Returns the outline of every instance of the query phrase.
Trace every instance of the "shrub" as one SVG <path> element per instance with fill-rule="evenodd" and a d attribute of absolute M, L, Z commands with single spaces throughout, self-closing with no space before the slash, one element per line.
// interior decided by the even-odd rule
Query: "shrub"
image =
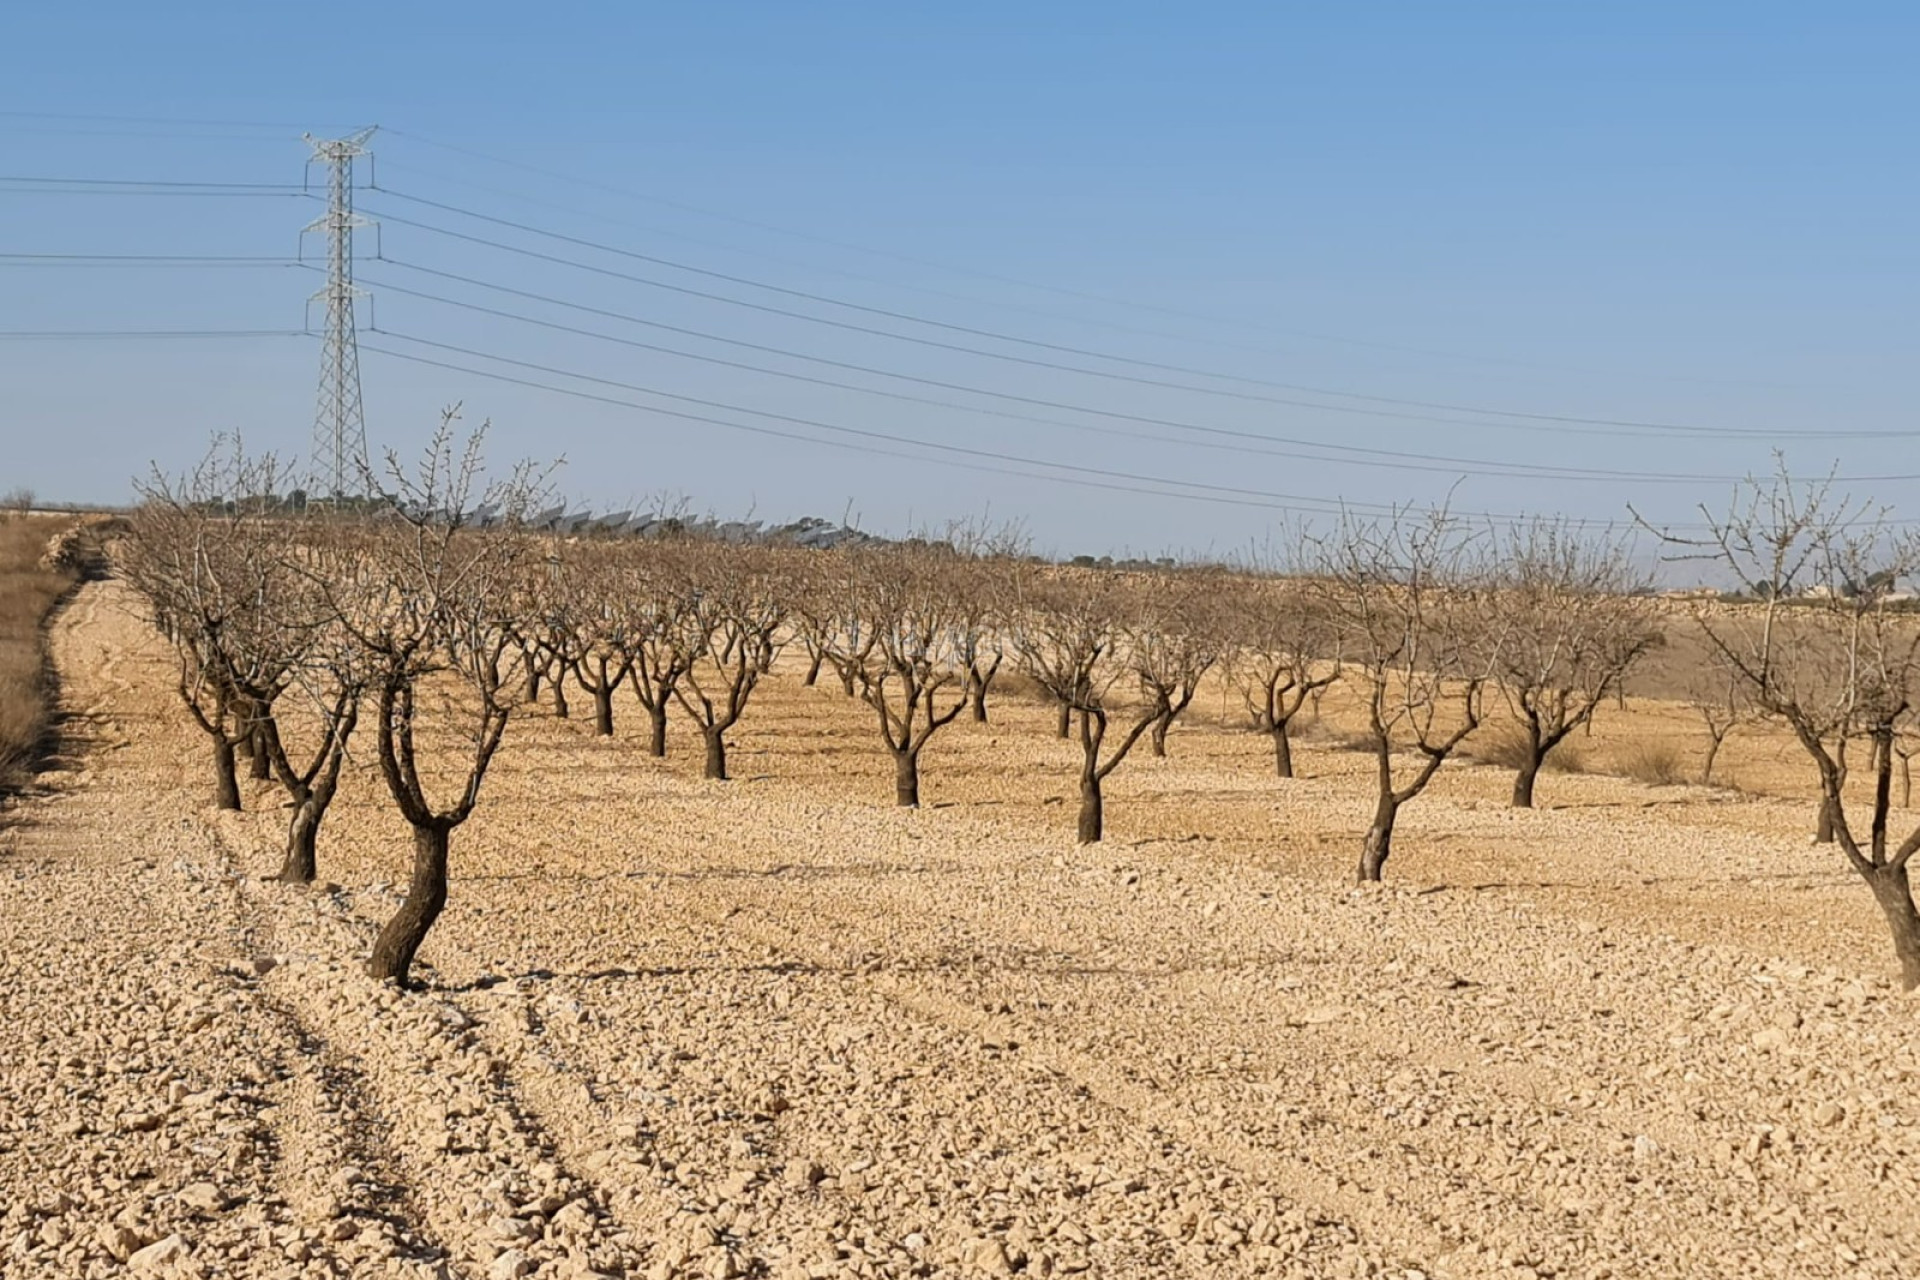
<path fill-rule="evenodd" d="M 1469 740 L 1462 749 L 1462 754 L 1473 761 L 1487 765 L 1517 769 L 1526 764 L 1529 749 L 1525 734 L 1516 726 L 1506 725 Z"/>
<path fill-rule="evenodd" d="M 1618 760 L 1619 772 L 1624 776 L 1651 786 L 1677 785 L 1687 780 L 1682 753 L 1672 743 L 1657 741 L 1642 741 L 1624 749 Z"/>
<path fill-rule="evenodd" d="M 1507 725 L 1470 740 L 1464 751 L 1468 758 L 1478 763 L 1517 770 L 1527 762 L 1529 750 L 1526 734 L 1517 726 Z M 1541 766 L 1543 772 L 1582 774 L 1592 771 L 1592 760 L 1586 745 L 1570 735 L 1549 751 Z"/>
<path fill-rule="evenodd" d="M 16 784 L 38 751 L 50 722 L 52 690 L 45 674 L 43 623 L 47 613 L 71 581 L 71 574 L 40 567 L 53 526 L 50 522 L 15 517 L 0 524 L 0 790 Z"/>
<path fill-rule="evenodd" d="M 1583 774 L 1592 772 L 1594 767 L 1592 755 L 1586 744 L 1571 736 L 1565 739 L 1548 754 L 1542 765 L 1543 771 L 1564 774 Z"/>

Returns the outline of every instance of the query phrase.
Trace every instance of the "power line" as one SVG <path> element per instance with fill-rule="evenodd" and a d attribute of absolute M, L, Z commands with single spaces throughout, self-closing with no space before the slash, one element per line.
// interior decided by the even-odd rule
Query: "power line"
<path fill-rule="evenodd" d="M 1391 504 L 1338 502 L 1320 498 L 1202 482 L 1193 482 L 1032 458 L 853 427 L 687 395 L 450 344 L 390 330 L 375 329 L 384 336 L 471 358 L 726 412 L 736 413 L 859 438 L 907 445 L 954 455 L 1048 468 L 1137 483 L 1175 485 L 1207 492 L 1296 504 L 1317 504 L 1330 507 L 1395 509 Z M 720 425 L 742 425 L 644 406 L 636 406 L 698 421 L 720 421 Z M 1525 519 L 1481 513 L 1476 518 L 1502 520 Z M 491 377 L 487 372 L 468 369 L 460 371 Z"/>
<path fill-rule="evenodd" d="M 312 337 L 308 331 L 299 329 L 171 330 L 0 330 L 0 340 L 47 341 L 203 339 L 207 340 L 302 337 Z"/>
<path fill-rule="evenodd" d="M 0 266 L 43 267 L 267 267 L 300 267 L 306 265 L 297 260 L 281 257 L 229 255 L 90 254 L 31 253 L 0 253 Z"/>
<path fill-rule="evenodd" d="M 38 185 L 7 187 L 4 179 L 0 179 L 0 195 L 13 196 L 158 198 L 261 199 L 286 199 L 311 200 L 314 196 L 296 187 L 282 190 L 191 189 L 158 187 L 117 187 L 83 186 L 62 187 Z"/>
<path fill-rule="evenodd" d="M 131 188 L 228 190 L 299 194 L 305 194 L 304 188 L 294 184 L 213 181 L 138 179 L 119 179 L 24 175 L 0 175 L 0 182 L 41 186 L 66 186 L 107 189 Z"/>
<path fill-rule="evenodd" d="M 632 221 L 429 170 L 403 161 L 398 166 L 404 173 L 565 214 L 728 253 L 746 256 L 776 265 L 966 304 L 986 305 L 1046 319 L 1099 328 L 1115 332 L 1274 357 L 1280 353 L 1266 347 L 1121 323 L 1108 318 L 1079 315 L 997 298 L 987 298 L 815 263 L 801 262 L 742 245 L 693 236 L 679 230 Z M 388 159 L 386 169 L 393 170 L 396 162 Z"/>
<path fill-rule="evenodd" d="M 806 443 L 971 470 L 1225 505 L 1263 507 L 1305 514 L 1342 514 L 1352 512 L 1391 517 L 1404 513 L 1410 505 L 1296 495 L 1272 495 L 1287 502 L 1256 500 L 1133 487 L 1063 476 L 1018 471 L 829 440 L 648 405 L 398 351 L 376 344 L 362 349 L 394 359 L 585 400 Z M 738 411 L 744 413 L 928 449 L 976 453 L 981 456 L 1135 481 L 1144 485 L 1180 485 L 1202 489 L 1225 488 L 1037 460 L 1028 460 L 988 451 L 969 451 L 946 445 L 711 402 L 531 362 L 504 357 L 390 331 L 373 330 L 391 338 L 557 376 Z M 1524 524 L 1544 517 L 1542 513 L 1450 510 L 1452 518 L 1492 525 Z M 1576 529 L 1617 529 L 1623 521 L 1582 517 L 1567 521 Z M 1700 521 L 1661 521 L 1658 527 L 1670 531 L 1709 531 L 1715 527 Z M 1920 519 L 1888 520 L 1888 526 L 1920 526 Z M 1920 477 L 1873 477 L 1877 479 L 1912 479 Z"/>
<path fill-rule="evenodd" d="M 1099 305 L 1243 330 L 1248 329 L 1340 345 L 1450 360 L 1539 369 L 1556 367 L 1506 358 L 1439 350 L 1240 319 L 1230 320 L 1197 312 L 1053 285 L 822 236 L 569 174 L 411 132 L 389 129 L 390 134 L 455 154 L 617 196 L 846 251 Z M 1261 349 L 1200 338 L 1210 344 L 1257 352 Z M 1685 381 L 1719 381 L 1710 379 L 1681 379 Z M 1101 323 L 1075 317 L 1081 323 Z"/>
<path fill-rule="evenodd" d="M 71 113 L 30 110 L 0 110 L 0 118 L 107 123 L 126 123 L 171 126 L 271 129 L 302 129 L 310 126 L 296 123 L 245 121 L 220 119 L 165 117 L 142 115 L 95 113 Z"/>
<path fill-rule="evenodd" d="M 385 223 L 415 228 L 453 239 L 652 288 L 757 312 L 927 347 L 992 358 L 1030 366 L 1110 377 L 1105 371 L 1088 370 L 899 333 L 744 300 L 579 261 L 385 212 L 381 216 Z M 1272 397 L 1256 397 L 1267 403 L 1383 419 L 1429 422 L 1451 426 L 1483 425 L 1495 428 L 1578 434 L 1658 435 L 1668 437 L 1676 433 L 1558 427 L 1545 425 L 1471 421 L 1398 410 L 1382 410 Z"/>
<path fill-rule="evenodd" d="M 1616 434 L 1739 439 L 1840 438 L 1841 433 L 1753 430 L 1506 410 L 1375 395 L 1257 379 L 1142 360 L 947 323 L 710 270 L 481 213 L 376 185 L 375 192 L 581 247 L 827 305 L 1044 350 L 1065 352 L 1137 367 L 1178 372 L 1316 395 L 1342 397 L 1404 408 L 1389 410 L 1305 400 L 1195 385 L 1030 357 L 874 327 L 764 304 L 619 271 L 385 212 L 382 220 L 493 249 L 706 300 L 805 322 L 967 355 L 1138 385 L 1252 402 L 1387 419 L 1435 422 L 1451 426 L 1478 425 L 1584 435 Z M 1496 423 L 1410 412 L 1405 409 L 1439 410 L 1449 414 L 1477 414 L 1506 419 Z"/>
<path fill-rule="evenodd" d="M 876 455 L 1041 480 L 1231 505 L 1263 507 L 1312 514 L 1335 514 L 1340 505 L 1324 499 L 1241 490 L 1018 457 L 948 445 L 711 402 L 432 341 L 389 331 L 375 330 L 385 336 L 467 356 L 579 380 L 804 425 L 875 441 L 1072 472 L 1067 476 L 1022 471 L 949 458 L 931 458 L 871 444 L 854 444 L 649 405 L 437 360 L 369 344 L 363 349 L 388 357 L 605 404 L 762 435 Z M 1215 492 L 1197 494 L 1143 486 L 1179 486 Z"/>
<path fill-rule="evenodd" d="M 575 398 L 806 443 L 965 469 L 1225 505 L 1258 507 L 1321 515 L 1357 512 L 1391 516 L 1404 510 L 1406 505 L 1247 491 L 1236 497 L 1230 488 L 1031 459 L 846 427 L 666 393 L 636 385 L 378 329 L 384 336 L 478 359 L 648 395 L 656 395 L 870 439 L 1090 475 L 1101 479 L 1024 472 L 946 458 L 933 458 L 865 445 L 857 445 L 648 405 L 484 369 L 477 369 L 371 344 L 362 349 L 383 356 Z M 1539 517 L 1534 514 L 1455 511 L 1456 518 L 1493 524 L 1525 523 Z M 1621 522 L 1585 518 L 1571 521 L 1575 527 L 1615 527 Z M 1134 486 L 1174 485 L 1219 492 L 1191 493 Z M 1690 522 L 1666 522 L 1665 529 L 1694 529 L 1708 526 Z"/>
<path fill-rule="evenodd" d="M 837 368 L 965 393 L 1224 438 L 1323 450 L 1315 453 L 1177 439 L 1163 435 L 1121 431 L 1058 419 L 963 404 L 812 376 L 631 339 L 396 285 L 389 281 L 376 282 L 388 292 L 542 328 L 748 372 L 925 405 L 1112 436 L 1302 460 L 1490 477 L 1670 484 L 1723 482 L 1727 477 L 1532 465 L 1333 444 L 1109 410 L 1013 394 L 892 371 L 735 339 L 533 293 L 386 258 L 387 264 L 556 306 Z"/>
<path fill-rule="evenodd" d="M 1256 501 L 1207 497 L 1174 491 L 1066 476 L 1052 475 L 941 458 L 931 458 L 895 449 L 818 438 L 790 432 L 670 411 L 613 397 L 561 387 L 491 371 L 481 370 L 368 344 L 362 350 L 390 358 L 589 401 L 691 421 L 708 423 L 756 434 L 849 451 L 868 456 L 889 457 L 980 472 L 1107 490 L 1222 504 L 1283 510 L 1306 514 L 1333 514 L 1324 510 L 1314 510 Z"/>

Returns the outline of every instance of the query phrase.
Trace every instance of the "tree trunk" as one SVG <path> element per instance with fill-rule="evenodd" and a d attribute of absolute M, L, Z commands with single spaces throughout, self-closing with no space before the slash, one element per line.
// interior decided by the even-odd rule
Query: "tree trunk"
<path fill-rule="evenodd" d="M 1072 708 L 1070 704 L 1062 702 L 1058 708 L 1057 736 L 1062 739 L 1070 738 Z"/>
<path fill-rule="evenodd" d="M 1398 805 L 1389 796 L 1382 796 L 1378 802 L 1373 820 L 1366 834 L 1357 878 L 1362 883 L 1382 881 L 1384 865 L 1390 855 L 1392 840 Z"/>
<path fill-rule="evenodd" d="M 658 705 L 649 709 L 650 728 L 649 755 L 655 758 L 664 758 L 667 754 L 667 706 L 663 697 Z"/>
<path fill-rule="evenodd" d="M 1534 808 L 1534 790 L 1544 753 L 1529 748 L 1527 759 L 1518 767 L 1512 792 L 1511 807 Z"/>
<path fill-rule="evenodd" d="M 1080 845 L 1099 843 L 1103 835 L 1103 800 L 1100 780 L 1092 768 L 1083 770 L 1081 781 L 1081 802 L 1078 818 L 1077 840 Z"/>
<path fill-rule="evenodd" d="M 812 653 L 811 660 L 803 681 L 803 687 L 815 687 L 825 658 L 824 650 L 817 650 Z"/>
<path fill-rule="evenodd" d="M 1274 723 L 1271 733 L 1274 743 L 1276 770 L 1278 778 L 1289 779 L 1294 777 L 1288 721 L 1281 720 Z"/>
<path fill-rule="evenodd" d="M 1154 756 L 1160 758 L 1166 758 L 1166 736 L 1173 719 L 1172 712 L 1166 712 L 1154 722 L 1151 732 L 1151 749 Z"/>
<path fill-rule="evenodd" d="M 524 701 L 530 704 L 537 703 L 541 686 L 542 668 L 529 657 L 526 663 L 526 675 L 524 689 Z"/>
<path fill-rule="evenodd" d="M 896 802 L 901 807 L 918 807 L 920 803 L 917 752 L 907 749 L 894 752 L 896 768 Z"/>
<path fill-rule="evenodd" d="M 1901 756 L 1900 772 L 1902 791 L 1901 807 L 1904 809 L 1910 807 L 1912 786 L 1910 760 L 1907 756 Z"/>
<path fill-rule="evenodd" d="M 1814 844 L 1834 844 L 1835 838 L 1832 812 L 1823 798 L 1819 807 Z"/>
<path fill-rule="evenodd" d="M 1902 990 L 1911 991 L 1920 986 L 1920 917 L 1912 896 L 1906 866 L 1876 869 L 1866 875 L 1870 887 L 1888 922 L 1901 969 Z"/>
<path fill-rule="evenodd" d="M 222 734 L 214 737 L 213 758 L 215 777 L 215 804 L 218 809 L 236 811 L 242 809 L 236 770 L 235 745 Z"/>
<path fill-rule="evenodd" d="M 415 851 L 410 886 L 405 900 L 377 937 L 368 963 L 369 974 L 377 980 L 392 980 L 406 986 L 415 954 L 445 905 L 447 897 L 448 848 L 450 829 L 439 824 L 414 829 Z"/>
<path fill-rule="evenodd" d="M 554 696 L 556 718 L 565 719 L 570 718 L 570 709 L 565 690 L 566 683 L 563 672 L 551 682 Z"/>
<path fill-rule="evenodd" d="M 704 731 L 706 750 L 704 777 L 711 780 L 726 781 L 728 777 L 726 765 L 726 752 L 723 732 L 715 729 L 708 729 Z"/>
<path fill-rule="evenodd" d="M 250 756 L 250 778 L 259 781 L 272 779 L 272 767 L 264 725 L 257 720 L 254 727 L 249 733 L 247 743 Z"/>
<path fill-rule="evenodd" d="M 973 720 L 978 723 L 988 723 L 988 717 L 985 684 L 977 679 L 971 680 L 970 701 Z"/>
<path fill-rule="evenodd" d="M 1710 735 L 1710 744 L 1705 759 L 1702 775 L 1702 785 L 1710 785 L 1714 766 L 1724 738 Z"/>
<path fill-rule="evenodd" d="M 286 849 L 282 867 L 276 878 L 285 884 L 311 885 L 317 874 L 317 835 L 320 819 L 319 808 L 312 796 L 296 801 L 288 833 Z"/>
<path fill-rule="evenodd" d="M 600 736 L 612 736 L 614 731 L 613 722 L 613 685 L 604 685 L 594 690 L 595 708 L 595 733 Z"/>
<path fill-rule="evenodd" d="M 856 697 L 856 683 L 855 668 L 849 664 L 840 669 L 838 673 L 842 684 L 844 694 L 849 698 Z"/>

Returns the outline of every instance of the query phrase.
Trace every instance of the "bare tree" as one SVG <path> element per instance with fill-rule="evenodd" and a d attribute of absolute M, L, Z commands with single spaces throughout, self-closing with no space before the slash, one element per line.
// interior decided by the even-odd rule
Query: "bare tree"
<path fill-rule="evenodd" d="M 819 620 L 818 640 L 822 656 L 833 668 L 847 697 L 859 695 L 861 679 L 874 661 L 879 637 L 868 614 L 872 551 L 833 552 L 809 565 L 808 571 L 798 577 L 811 614 Z"/>
<path fill-rule="evenodd" d="M 785 617 L 773 563 L 764 549 L 712 542 L 689 548 L 696 589 L 683 615 L 681 644 L 692 657 L 671 693 L 700 727 L 706 747 L 704 777 L 722 781 L 728 779 L 725 736 L 737 723 L 779 646 L 777 635 Z"/>
<path fill-rule="evenodd" d="M 1157 702 L 1123 711 L 1115 705 L 1114 686 L 1131 668 L 1125 644 L 1134 608 L 1118 575 L 1105 572 L 1060 571 L 1031 582 L 1011 622 L 1013 646 L 1029 676 L 1076 720 L 1082 757 L 1077 835 L 1081 844 L 1098 843 L 1104 832 L 1103 784 L 1162 713 Z M 1128 726 L 1115 745 L 1107 743 L 1114 714 L 1122 714 Z"/>
<path fill-rule="evenodd" d="M 808 660 L 802 683 L 805 688 L 814 686 L 834 644 L 844 602 L 842 594 L 832 589 L 830 583 L 836 575 L 826 564 L 838 554 L 829 551 L 798 563 L 787 584 L 789 633 L 801 644 Z"/>
<path fill-rule="evenodd" d="M 649 551 L 627 570 L 623 590 L 631 604 L 635 621 L 632 636 L 634 662 L 627 678 L 650 721 L 649 754 L 657 759 L 666 757 L 668 711 L 680 682 L 700 654 L 699 631 L 691 616 L 699 597 L 687 569 L 687 556 L 681 549 L 664 547 Z"/>
<path fill-rule="evenodd" d="M 1749 710 L 1743 697 L 1738 676 L 1716 667 L 1713 671 L 1698 674 L 1688 682 L 1687 700 L 1702 720 L 1709 738 L 1701 779 L 1702 785 L 1712 785 L 1713 774 L 1719 753 L 1730 734 L 1748 718 Z"/>
<path fill-rule="evenodd" d="M 1483 720 L 1485 687 L 1495 668 L 1501 641 L 1475 539 L 1444 510 L 1371 521 L 1345 517 L 1333 539 L 1323 543 L 1319 584 L 1344 633 L 1350 669 L 1366 709 L 1377 778 L 1375 810 L 1363 841 L 1358 880 L 1379 881 L 1391 852 L 1394 830 L 1400 810 L 1424 791 L 1438 771 Z M 1397 758 L 1405 751 L 1414 757 L 1411 772 L 1402 779 Z"/>
<path fill-rule="evenodd" d="M 292 809 L 279 879 L 288 884 L 310 884 L 317 876 L 317 843 L 321 825 L 335 797 L 351 739 L 358 724 L 369 671 L 366 658 L 336 606 L 352 596 L 353 584 L 365 582 L 364 540 L 355 525 L 308 519 L 287 534 L 281 547 L 293 570 L 285 590 L 268 605 L 286 632 L 304 635 L 285 701 L 296 705 L 260 720 L 255 733 L 265 749 L 274 774 L 288 794 Z M 310 733 L 303 748 L 289 739 Z"/>
<path fill-rule="evenodd" d="M 1014 580 L 1026 560 L 1028 543 L 1024 531 L 1014 523 L 992 528 L 977 520 L 950 523 L 941 541 L 956 554 L 944 564 L 951 581 L 949 596 L 953 604 L 951 641 L 962 665 L 974 722 L 988 722 L 988 695 L 1007 654 L 1002 632 L 1010 604 L 1017 593 Z"/>
<path fill-rule="evenodd" d="M 920 802 L 920 755 L 932 736 L 959 716 L 970 702 L 965 663 L 954 641 L 956 617 L 965 611 L 952 594 L 955 581 L 946 562 L 953 557 L 928 550 L 857 552 L 850 564 L 854 595 L 863 628 L 871 639 L 860 647 L 867 655 L 856 670 L 860 696 L 876 711 L 884 741 L 895 763 L 897 804 L 916 808 Z"/>
<path fill-rule="evenodd" d="M 449 410 L 411 473 L 389 454 L 388 467 L 396 490 L 394 504 L 371 531 L 364 578 L 337 598 L 344 624 L 367 656 L 369 685 L 377 706 L 377 749 L 383 778 L 397 807 L 414 832 L 414 852 L 408 893 L 374 942 L 368 969 L 374 978 L 407 984 L 414 956 L 447 902 L 449 835 L 471 816 L 504 734 L 515 698 L 511 690 L 522 672 L 506 606 L 533 548 L 517 527 L 538 487 L 526 467 L 480 491 L 483 426 L 460 445 L 455 434 L 456 411 Z M 479 498 L 504 513 L 505 529 L 483 531 L 464 522 Z M 426 759 L 421 739 L 431 733 L 441 759 Z M 450 791 L 437 800 L 429 788 Z"/>
<path fill-rule="evenodd" d="M 1724 515 L 1704 509 L 1710 533 L 1704 538 L 1666 537 L 1681 558 L 1705 558 L 1733 577 L 1757 603 L 1745 608 L 1699 608 L 1695 614 L 1708 646 L 1759 710 L 1785 724 L 1815 765 L 1820 785 L 1822 815 L 1849 866 L 1865 881 L 1887 921 L 1905 989 L 1920 987 L 1920 919 L 1909 884 L 1909 862 L 1920 847 L 1920 827 L 1895 844 L 1890 835 L 1892 761 L 1901 719 L 1911 711 L 1920 664 L 1920 619 L 1891 599 L 1896 582 L 1920 568 L 1920 539 L 1889 524 L 1877 508 L 1833 494 L 1830 483 L 1795 483 L 1782 465 L 1772 482 L 1749 481 L 1740 486 Z M 1864 740 L 1872 746 L 1866 831 L 1859 832 L 1847 806 L 1849 747 Z"/>
<path fill-rule="evenodd" d="M 1256 727 L 1272 739 L 1277 777 L 1295 777 L 1292 747 L 1292 725 L 1299 712 L 1341 677 L 1341 633 L 1321 592 L 1309 588 L 1300 577 L 1255 577 L 1236 593 L 1231 624 L 1236 641 L 1228 668 L 1228 679 L 1239 688 Z"/>
<path fill-rule="evenodd" d="M 611 736 L 614 731 L 614 694 L 633 671 L 647 624 L 640 602 L 630 595 L 626 561 L 615 547 L 582 543 L 562 552 L 557 575 L 561 600 L 555 618 L 567 635 L 568 666 L 578 685 L 593 699 L 596 735 Z"/>
<path fill-rule="evenodd" d="M 1166 757 L 1166 736 L 1175 719 L 1189 707 L 1205 675 L 1222 659 L 1227 647 L 1222 620 L 1222 598 L 1227 585 L 1221 573 L 1191 569 L 1161 568 L 1144 575 L 1133 584 L 1139 603 L 1129 631 L 1127 653 L 1144 698 L 1157 709 L 1148 740 L 1154 757 Z"/>
<path fill-rule="evenodd" d="M 979 562 L 963 562 L 964 568 L 958 569 L 962 594 L 958 596 L 951 621 L 951 640 L 964 673 L 965 687 L 974 722 L 984 724 L 989 720 L 988 700 L 992 686 L 1000 672 L 1006 655 L 999 624 L 1000 601 L 982 590 L 994 582 L 990 570 L 984 571 Z"/>
<path fill-rule="evenodd" d="M 208 454 L 186 475 L 173 480 L 157 472 L 137 487 L 144 501 L 132 517 L 132 535 L 121 565 L 126 579 L 145 600 L 151 619 L 172 644 L 178 663 L 177 689 L 191 716 L 211 740 L 216 807 L 233 810 L 241 808 L 235 752 L 253 741 L 298 664 L 306 635 L 268 607 L 286 593 L 289 577 L 279 530 L 270 519 L 280 511 L 277 464 L 271 456 L 248 459 L 238 439 L 217 438 Z"/>
<path fill-rule="evenodd" d="M 1537 777 L 1546 758 L 1568 735 L 1591 722 L 1601 702 L 1623 687 L 1626 675 L 1662 638 L 1645 593 L 1647 578 L 1633 567 L 1631 543 L 1611 534 L 1589 535 L 1565 520 L 1535 520 L 1510 527 L 1499 563 L 1497 605 L 1506 627 L 1496 672 L 1497 685 L 1520 727 L 1522 752 L 1510 800 L 1513 807 L 1532 808 Z"/>

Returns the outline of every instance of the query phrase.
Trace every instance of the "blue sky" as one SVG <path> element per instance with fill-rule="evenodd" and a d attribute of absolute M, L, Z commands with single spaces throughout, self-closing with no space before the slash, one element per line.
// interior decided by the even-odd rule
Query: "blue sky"
<path fill-rule="evenodd" d="M 369 435 L 376 444 L 415 445 L 447 401 L 494 422 L 493 455 L 566 455 L 565 492 L 609 507 L 668 490 L 727 515 L 843 514 L 884 531 L 985 512 L 1020 519 L 1052 551 L 1230 549 L 1314 505 L 1452 499 L 1461 510 L 1679 519 L 1782 448 L 1797 470 L 1839 469 L 1898 507 L 1920 466 L 1914 431 L 1915 392 L 1920 11 L 1900 4 L 752 4 L 22 5 L 9 12 L 0 94 L 0 175 L 297 183 L 303 131 L 381 124 L 366 210 L 383 218 L 362 343 L 633 402 L 616 406 L 375 354 L 362 357 Z M 177 470 L 219 429 L 288 455 L 307 452 L 318 350 L 308 338 L 218 341 L 0 341 L 0 483 L 76 500 L 120 499 L 149 461 Z M 0 331 L 299 327 L 315 277 L 299 267 L 172 269 L 0 265 Z M 0 182 L 0 253 L 289 255 L 315 206 L 299 196 L 218 199 L 30 193 Z M 585 270 L 446 236 L 447 229 L 586 264 Z M 792 439 L 666 416 L 665 409 L 786 432 Z M 678 265 L 642 261 L 537 234 L 550 231 Z M 942 323 L 947 329 L 833 306 L 818 297 Z"/>

